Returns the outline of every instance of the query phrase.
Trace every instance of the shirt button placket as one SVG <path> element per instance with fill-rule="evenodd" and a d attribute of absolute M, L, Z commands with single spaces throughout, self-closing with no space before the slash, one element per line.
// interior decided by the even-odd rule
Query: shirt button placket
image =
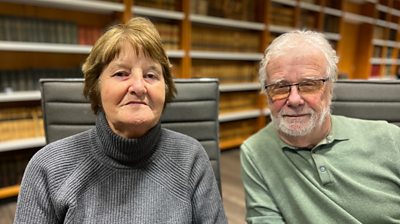
<path fill-rule="evenodd" d="M 319 176 L 322 183 L 324 185 L 332 182 L 332 179 L 329 173 L 328 168 L 326 165 L 326 162 L 323 156 L 315 153 L 313 153 L 313 158 L 316 165 Z"/>

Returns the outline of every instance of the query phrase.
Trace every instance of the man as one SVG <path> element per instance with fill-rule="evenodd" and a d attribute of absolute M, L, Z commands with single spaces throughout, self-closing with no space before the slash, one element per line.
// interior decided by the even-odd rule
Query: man
<path fill-rule="evenodd" d="M 242 176 L 245 190 L 247 214 L 246 218 L 248 223 L 293 223 L 310 224 L 343 223 L 347 224 L 360 223 L 400 223 L 400 128 L 385 121 L 369 121 L 330 115 L 330 108 L 334 82 L 336 78 L 338 57 L 328 42 L 320 33 L 308 31 L 293 31 L 277 37 L 266 50 L 259 71 L 261 84 L 268 99 L 272 122 L 244 142 L 241 147 L 241 156 Z"/>

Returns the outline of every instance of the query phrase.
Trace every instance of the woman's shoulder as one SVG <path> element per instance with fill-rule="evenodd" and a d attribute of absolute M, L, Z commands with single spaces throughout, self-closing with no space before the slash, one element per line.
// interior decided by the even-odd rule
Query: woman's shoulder
<path fill-rule="evenodd" d="M 63 164 L 63 168 L 74 161 L 78 160 L 83 157 L 87 155 L 89 148 L 90 150 L 89 137 L 89 131 L 85 131 L 56 141 L 52 142 L 41 148 L 38 152 L 34 154 L 30 161 L 30 163 L 36 164 L 43 168 L 50 169 L 56 169 L 61 166 L 58 164 Z"/>
<path fill-rule="evenodd" d="M 182 159 L 188 161 L 186 160 L 191 160 L 197 158 L 208 158 L 207 154 L 204 148 L 200 142 L 196 139 L 192 137 L 185 134 L 168 129 L 163 128 L 162 131 L 160 143 L 160 147 L 163 153 L 169 157 L 180 160 Z"/>
<path fill-rule="evenodd" d="M 90 149 L 89 132 L 86 131 L 63 139 L 58 140 L 48 144 L 32 156 L 25 170 L 24 178 L 35 181 L 35 178 L 44 178 L 51 186 L 52 191 L 57 191 L 68 177 L 77 170 L 80 164 L 90 156 L 89 151 Z"/>
<path fill-rule="evenodd" d="M 162 138 L 160 138 L 164 141 L 166 141 L 175 145 L 185 145 L 198 146 L 196 147 L 201 146 L 200 142 L 196 139 L 188 135 L 175 131 L 168 129 L 163 128 L 162 131 Z"/>

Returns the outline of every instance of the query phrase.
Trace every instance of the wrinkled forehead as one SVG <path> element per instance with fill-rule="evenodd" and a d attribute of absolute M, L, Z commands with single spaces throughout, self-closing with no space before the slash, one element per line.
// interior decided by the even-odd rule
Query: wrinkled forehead
<path fill-rule="evenodd" d="M 312 65 L 316 67 L 324 68 L 325 70 L 327 63 L 327 61 L 322 51 L 313 47 L 306 47 L 304 48 L 300 47 L 295 47 L 297 48 L 292 48 L 281 51 L 277 54 L 271 55 L 270 59 L 267 65 L 268 70 L 275 68 L 276 66 L 283 67 L 291 65 L 304 65 L 302 64 Z"/>
<path fill-rule="evenodd" d="M 271 58 L 266 67 L 268 76 L 266 80 L 289 80 L 294 79 L 291 81 L 298 80 L 305 78 L 325 78 L 326 71 L 327 67 L 327 62 L 322 52 L 317 49 L 294 49 L 296 50 L 289 51 L 284 54 L 275 55 L 275 56 Z"/>

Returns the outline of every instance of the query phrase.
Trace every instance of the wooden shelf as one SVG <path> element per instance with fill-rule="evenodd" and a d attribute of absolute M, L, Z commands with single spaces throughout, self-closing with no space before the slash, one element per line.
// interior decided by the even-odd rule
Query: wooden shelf
<path fill-rule="evenodd" d="M 75 54 L 89 54 L 91 50 L 92 46 L 90 45 L 77 45 L 69 44 L 47 43 L 26 42 L 6 41 L 0 41 L 0 51 L 9 51 L 32 52 L 56 53 Z M 168 50 L 167 53 L 169 57 L 174 58 L 182 58 L 184 55 L 184 51 L 180 50 Z"/>
<path fill-rule="evenodd" d="M 328 15 L 330 15 L 340 17 L 342 16 L 342 11 L 335 9 L 327 7 L 325 7 L 324 9 L 323 7 L 323 12 L 327 14 Z"/>
<path fill-rule="evenodd" d="M 25 3 L 29 5 L 48 7 L 63 9 L 73 10 L 80 11 L 92 12 L 96 13 L 109 14 L 113 12 L 124 12 L 124 5 L 120 3 L 103 1 L 89 0 L 91 1 L 73 0 L 3 0 L 7 2 L 18 3 Z"/>
<path fill-rule="evenodd" d="M 249 83 L 228 84 L 221 84 L 219 87 L 219 91 L 222 92 L 228 92 L 241 91 L 258 90 L 260 89 L 260 84 L 258 83 L 249 82 Z"/>
<path fill-rule="evenodd" d="M 248 136 L 244 137 L 236 138 L 233 139 L 220 141 L 220 142 L 219 146 L 222 151 L 225 150 L 234 148 L 238 148 L 243 142 L 244 141 L 246 140 Z"/>
<path fill-rule="evenodd" d="M 369 17 L 349 12 L 344 12 L 343 15 L 344 20 L 353 23 L 363 23 L 374 24 L 375 22 L 374 18 Z"/>
<path fill-rule="evenodd" d="M 45 146 L 46 142 L 44 137 L 37 137 L 33 138 L 30 138 L 14 140 L 4 141 L 0 142 L 0 152 L 12 151 L 25 149 L 36 148 Z"/>
<path fill-rule="evenodd" d="M 18 195 L 20 187 L 19 185 L 15 185 L 13 186 L 12 186 L 0 188 L 0 200 L 3 199 L 19 196 Z"/>
<path fill-rule="evenodd" d="M 194 59 L 209 59 L 230 60 L 239 60 L 254 61 L 258 61 L 262 58 L 262 54 L 260 53 L 247 53 L 227 52 L 223 52 L 203 51 L 191 51 L 190 53 L 190 57 Z"/>
<path fill-rule="evenodd" d="M 226 27 L 255 30 L 261 31 L 265 29 L 265 24 L 252 22 L 243 21 L 214 17 L 201 15 L 197 15 L 191 14 L 190 17 L 190 21 L 193 23 L 200 23 L 204 24 L 221 26 Z"/>
<path fill-rule="evenodd" d="M 261 110 L 258 109 L 250 110 L 239 111 L 237 112 L 223 113 L 219 115 L 219 122 L 228 122 L 232 121 L 243 120 L 247 119 L 256 118 L 260 116 L 265 116 L 270 114 L 270 110 L 267 108 L 265 108 Z"/>
<path fill-rule="evenodd" d="M 293 30 L 293 28 L 288 26 L 271 25 L 270 25 L 269 27 L 269 31 L 271 32 L 280 33 L 290 32 L 289 31 Z"/>
<path fill-rule="evenodd" d="M 272 0 L 271 2 L 279 3 L 282 4 L 290 6 L 294 6 L 296 5 L 296 1 L 290 0 Z"/>
<path fill-rule="evenodd" d="M 165 19 L 179 20 L 183 20 L 184 16 L 184 13 L 182 12 L 172 11 L 160 9 L 156 9 L 138 6 L 132 6 L 132 9 L 131 9 L 134 14 L 140 16 L 146 16 Z"/>
<path fill-rule="evenodd" d="M 39 43 L 27 42 L 5 41 L 0 41 L 0 50 L 3 51 L 10 51 L 33 52 L 37 52 L 54 53 L 77 54 L 88 54 L 90 51 L 92 46 L 84 45 L 61 44 L 55 43 Z"/>
<path fill-rule="evenodd" d="M 322 6 L 311 3 L 305 2 L 300 2 L 300 5 L 299 5 L 302 10 L 308 10 L 316 12 L 320 12 L 321 11 L 323 7 Z"/>
<path fill-rule="evenodd" d="M 0 102 L 9 102 L 28 101 L 38 101 L 42 98 L 41 97 L 40 91 L 17 91 L 19 92 L 1 93 L 0 94 Z"/>

